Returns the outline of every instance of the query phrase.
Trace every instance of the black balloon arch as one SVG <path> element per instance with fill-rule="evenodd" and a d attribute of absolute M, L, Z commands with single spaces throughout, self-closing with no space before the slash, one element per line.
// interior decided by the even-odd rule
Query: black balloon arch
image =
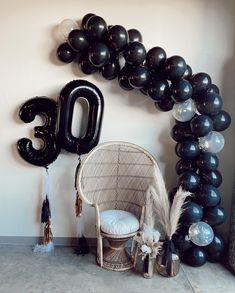
<path fill-rule="evenodd" d="M 146 52 L 140 32 L 134 29 L 128 31 L 121 25 L 108 26 L 102 17 L 89 13 L 83 17 L 80 28 L 73 22 L 68 20 L 61 23 L 58 31 L 66 36 L 66 41 L 59 45 L 57 52 L 58 59 L 64 63 L 77 62 L 80 66 L 82 72 L 86 74 L 100 72 L 105 79 L 111 80 L 117 78 L 121 88 L 128 91 L 135 89 L 139 90 L 153 100 L 156 107 L 163 112 L 173 110 L 173 115 L 176 123 L 171 130 L 171 136 L 177 143 L 174 151 L 180 159 L 176 165 L 176 172 L 179 176 L 178 185 L 168 193 L 171 200 L 180 184 L 187 190 L 193 193 L 193 198 L 188 202 L 181 221 L 181 227 L 173 238 L 175 246 L 180 252 L 182 261 L 193 266 L 202 266 L 207 260 L 214 262 L 221 260 L 224 250 L 224 240 L 216 231 L 216 226 L 222 224 L 226 217 L 224 209 L 220 206 L 221 198 L 218 188 L 222 182 L 222 177 L 218 169 L 219 162 L 216 154 L 224 147 L 224 138 L 220 132 L 228 128 L 231 122 L 230 115 L 222 109 L 222 99 L 217 86 L 211 82 L 211 77 L 206 73 L 200 73 L 192 74 L 192 69 L 181 56 L 174 56 L 167 58 L 165 50 L 159 47 L 155 47 Z M 207 246 L 201 247 L 194 244 L 187 238 L 188 228 L 191 224 L 199 221 L 203 221 L 209 224 L 214 230 L 214 240 Z M 59 141 L 62 141 L 62 148 L 64 140 L 70 141 L 66 132 L 72 125 L 64 126 L 69 117 L 60 117 Z M 98 143 L 99 130 L 95 138 L 87 149 L 82 152 L 78 149 L 68 150 L 77 153 L 84 153 Z M 100 129 L 103 106 L 99 116 L 91 123 L 91 127 L 97 123 Z M 51 163 L 57 156 L 59 152 L 55 146 L 54 155 L 46 164 Z M 77 85 L 75 81 L 65 86 L 70 88 Z M 124 67 L 119 64 L 124 57 L 125 61 Z M 59 112 L 65 115 L 66 111 L 61 108 Z M 21 150 L 19 140 L 18 147 L 19 151 L 23 157 Z M 64 95 L 69 97 L 73 89 Z M 42 161 L 39 165 L 46 165 Z M 59 102 L 63 100 L 62 94 Z"/>

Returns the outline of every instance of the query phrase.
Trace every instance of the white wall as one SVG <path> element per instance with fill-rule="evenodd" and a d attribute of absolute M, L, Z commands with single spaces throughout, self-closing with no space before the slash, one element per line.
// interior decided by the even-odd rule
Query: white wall
<path fill-rule="evenodd" d="M 151 100 L 135 92 L 126 92 L 120 89 L 116 81 L 109 82 L 96 75 L 92 76 L 85 76 L 72 65 L 62 65 L 57 62 L 55 55 L 56 44 L 52 36 L 54 27 L 65 18 L 79 20 L 87 13 L 92 12 L 101 16 L 110 24 L 121 24 L 128 29 L 137 27 L 142 33 L 146 49 L 157 45 L 163 47 L 169 56 L 177 54 L 183 56 L 196 72 L 203 71 L 210 74 L 214 82 L 220 87 L 224 102 L 224 109 L 229 111 L 235 121 L 234 83 L 235 67 L 234 19 L 235 15 L 234 1 L 206 0 L 167 0 L 155 1 L 122 0 L 116 1 L 103 0 L 83 1 L 79 0 L 57 1 L 8 0 L 1 3 L 0 16 L 0 32 L 1 38 L 0 63 L 1 67 L 0 92 L 0 192 L 1 199 L 0 210 L 0 236 L 37 236 L 42 232 L 39 220 L 41 201 L 41 183 L 43 168 L 32 166 L 21 159 L 16 150 L 16 141 L 23 136 L 32 137 L 32 127 L 39 124 L 40 118 L 29 125 L 22 123 L 18 117 L 18 111 L 21 104 L 31 97 L 45 95 L 56 100 L 62 87 L 68 82 L 74 79 L 83 78 L 95 83 L 103 92 L 105 99 L 105 108 L 101 141 L 124 140 L 136 143 L 151 151 L 160 162 L 169 188 L 173 187 L 176 181 L 174 167 L 177 160 L 174 150 L 175 143 L 170 138 L 170 129 L 173 123 L 170 113 L 163 113 L 156 110 Z M 76 236 L 84 223 L 86 236 L 94 236 L 92 208 L 84 208 L 83 219 L 75 219 L 74 208 L 75 193 L 73 188 L 74 172 L 77 161 L 76 155 L 63 152 L 50 167 L 50 195 L 54 236 L 71 237 Z M 223 197 L 223 206 L 230 211 L 234 173 L 234 123 L 225 133 L 226 145 L 220 156 L 220 169 L 223 173 L 224 181 L 220 189 Z M 222 228 L 224 235 L 228 232 L 229 220 Z"/>

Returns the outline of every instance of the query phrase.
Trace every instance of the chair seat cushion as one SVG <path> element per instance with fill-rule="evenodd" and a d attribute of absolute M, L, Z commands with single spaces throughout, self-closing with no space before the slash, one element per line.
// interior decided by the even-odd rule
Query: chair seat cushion
<path fill-rule="evenodd" d="M 139 227 L 139 221 L 136 216 L 129 212 L 121 210 L 107 210 L 100 213 L 101 225 L 101 230 L 104 232 L 108 234 L 117 235 L 123 235 L 131 233 L 138 231 Z"/>

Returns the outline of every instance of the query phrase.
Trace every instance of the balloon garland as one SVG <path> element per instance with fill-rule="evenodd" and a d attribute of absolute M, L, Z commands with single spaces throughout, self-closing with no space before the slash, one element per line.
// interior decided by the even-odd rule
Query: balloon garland
<path fill-rule="evenodd" d="M 90 13 L 83 16 L 80 29 L 77 23 L 71 20 L 64 20 L 57 27 L 57 38 L 61 43 L 57 50 L 58 59 L 65 63 L 75 62 L 79 64 L 82 72 L 88 75 L 99 71 L 105 79 L 110 80 L 117 78 L 121 88 L 128 91 L 135 89 L 139 90 L 153 100 L 156 107 L 163 112 L 173 110 L 173 115 L 176 123 L 171 130 L 171 136 L 176 142 L 175 152 L 180 159 L 176 166 L 176 172 L 179 177 L 177 187 L 170 191 L 169 196 L 173 197 L 178 186 L 182 185 L 186 189 L 194 194 L 193 199 L 187 203 L 181 222 L 182 226 L 173 238 L 175 245 L 181 254 L 181 259 L 186 263 L 193 266 L 202 266 L 207 260 L 212 261 L 218 261 L 222 258 L 224 249 L 224 239 L 214 231 L 217 225 L 222 224 L 226 218 L 224 209 L 220 205 L 221 197 L 218 188 L 222 182 L 222 177 L 218 169 L 219 162 L 216 154 L 224 148 L 224 137 L 220 132 L 228 128 L 231 122 L 230 115 L 222 109 L 223 102 L 218 87 L 212 83 L 211 78 L 208 74 L 203 72 L 192 74 L 192 69 L 181 56 L 172 56 L 167 58 L 165 50 L 159 47 L 154 47 L 147 51 L 142 43 L 142 37 L 139 31 L 132 29 L 127 31 L 122 25 L 108 26 L 102 17 Z M 214 235 L 213 239 L 206 241 L 206 233 Z M 190 240 L 187 235 L 189 226 L 193 235 Z M 203 239 L 194 238 L 196 232 L 200 232 Z M 123 68 L 119 60 L 124 58 L 125 62 Z"/>

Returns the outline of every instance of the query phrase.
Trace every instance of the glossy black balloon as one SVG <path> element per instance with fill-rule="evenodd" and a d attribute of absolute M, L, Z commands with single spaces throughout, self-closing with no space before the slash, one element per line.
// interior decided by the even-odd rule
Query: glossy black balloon
<path fill-rule="evenodd" d="M 170 88 L 171 94 L 172 99 L 176 102 L 182 102 L 192 97 L 192 87 L 189 81 L 188 81 L 184 79 L 179 79 L 173 81 Z"/>
<path fill-rule="evenodd" d="M 132 42 L 138 41 L 136 42 L 142 42 L 143 40 L 141 33 L 139 31 L 135 29 L 129 29 L 128 32 L 129 41 Z"/>
<path fill-rule="evenodd" d="M 76 53 L 69 44 L 65 42 L 66 43 L 62 43 L 57 49 L 57 56 L 59 60 L 65 63 L 70 63 L 75 60 L 76 54 Z"/>
<path fill-rule="evenodd" d="M 189 238 L 188 236 L 188 232 L 186 230 L 183 234 L 183 232 L 178 232 L 175 234 L 174 234 L 172 239 L 176 249 L 181 253 L 186 251 L 190 249 L 193 245 L 193 244 Z"/>
<path fill-rule="evenodd" d="M 19 115 L 21 120 L 25 122 L 25 123 L 29 123 L 33 121 L 37 115 L 42 116 L 45 120 L 44 126 L 36 126 L 34 129 L 34 134 L 35 138 L 40 138 L 43 142 L 43 146 L 39 149 L 34 148 L 31 140 L 27 138 L 20 139 L 17 143 L 17 148 L 19 153 L 21 157 L 29 163 L 38 166 L 46 166 L 53 162 L 58 156 L 60 151 L 60 147 L 57 140 L 56 126 L 57 120 L 57 103 L 54 101 L 46 97 L 37 97 L 31 99 L 24 103 L 20 109 Z"/>
<path fill-rule="evenodd" d="M 118 25 L 114 25 L 108 29 L 107 37 L 106 38 L 106 42 L 110 49 L 114 51 L 123 51 L 125 48 L 128 42 L 128 34 L 126 30 L 123 26 Z"/>
<path fill-rule="evenodd" d="M 163 71 L 167 78 L 167 79 L 172 80 L 180 78 L 183 76 L 185 71 L 186 71 L 187 67 L 185 60 L 180 56 L 178 56 L 177 55 L 166 59 L 166 60 L 163 67 L 164 67 Z"/>
<path fill-rule="evenodd" d="M 146 86 L 149 80 L 150 76 L 150 74 L 147 68 L 148 67 L 142 66 L 144 65 L 139 65 L 131 70 L 129 78 L 130 85 L 134 88 L 140 89 Z"/>
<path fill-rule="evenodd" d="M 77 51 L 81 52 L 85 50 L 89 47 L 89 43 L 83 31 L 79 30 L 80 29 L 75 29 L 70 32 L 68 37 L 68 41 L 71 47 L 76 51 Z"/>
<path fill-rule="evenodd" d="M 181 142 L 189 139 L 190 140 L 194 139 L 195 137 L 195 136 L 192 132 L 190 126 L 189 128 L 189 124 L 188 124 L 179 123 L 174 125 L 171 131 L 171 137 L 177 142 Z"/>
<path fill-rule="evenodd" d="M 92 74 L 98 71 L 98 68 L 93 65 L 88 58 L 88 55 L 86 54 L 82 56 L 81 55 L 80 62 L 81 70 L 83 73 L 89 75 L 87 74 Z"/>
<path fill-rule="evenodd" d="M 90 13 L 86 14 L 82 19 L 81 24 L 81 28 L 84 30 L 86 30 L 86 26 L 88 19 L 95 15 L 96 14 Z"/>
<path fill-rule="evenodd" d="M 195 140 L 187 140 L 177 144 L 175 148 L 175 149 L 177 156 L 181 157 L 182 158 L 188 159 L 190 160 L 195 158 L 199 155 L 200 151 L 199 145 L 197 141 Z"/>
<path fill-rule="evenodd" d="M 66 150 L 72 153 L 83 154 L 88 152 L 95 146 L 96 146 L 99 140 L 102 122 L 104 103 L 103 96 L 99 89 L 93 84 L 87 81 L 83 80 L 74 80 L 66 85 L 62 90 L 59 97 L 60 107 L 59 132 L 59 138 L 61 146 Z M 85 135 L 81 137 L 75 137 L 72 133 L 71 126 L 72 128 L 73 113 L 74 105 L 77 99 L 82 98 L 86 100 L 89 106 L 88 109 L 88 122 Z"/>
<path fill-rule="evenodd" d="M 198 189 L 195 194 L 197 202 L 203 206 L 206 207 L 211 207 L 215 206 L 219 204 L 221 200 L 221 198 L 219 190 L 212 185 L 206 184 L 202 184 Z"/>
<path fill-rule="evenodd" d="M 167 56 L 165 50 L 160 47 L 152 47 L 147 53 L 146 57 L 146 61 L 147 67 L 148 67 L 150 71 L 158 72 L 162 67 L 165 61 Z"/>
<path fill-rule="evenodd" d="M 178 161 L 176 165 L 176 173 L 179 175 L 186 172 L 190 171 L 195 172 L 197 171 L 197 168 L 196 161 L 182 159 Z"/>
<path fill-rule="evenodd" d="M 91 16 L 87 21 L 85 27 L 85 31 L 88 38 L 92 41 L 101 41 L 103 40 L 107 33 L 107 25 L 105 21 L 102 17 L 94 15 L 95 16 Z"/>
<path fill-rule="evenodd" d="M 192 69 L 188 64 L 187 67 L 183 75 L 184 80 L 185 79 L 189 79 L 192 75 Z"/>
<path fill-rule="evenodd" d="M 184 211 L 181 218 L 181 222 L 185 225 L 189 225 L 189 224 L 197 222 L 202 220 L 203 216 L 203 210 L 201 206 L 195 202 L 193 201 L 189 201 L 191 202 L 187 202 L 184 206 Z"/>
<path fill-rule="evenodd" d="M 216 207 L 212 207 L 205 209 L 204 218 L 203 216 L 203 221 L 204 221 L 210 225 L 212 226 L 219 225 L 223 224 L 225 222 L 226 218 L 226 214 L 224 209 L 220 206 L 214 206 Z"/>
<path fill-rule="evenodd" d="M 185 252 L 181 255 L 181 260 L 186 264 L 195 267 L 199 267 L 205 264 L 207 260 L 207 255 L 204 249 L 200 247 L 193 246 L 193 247 Z"/>
<path fill-rule="evenodd" d="M 208 171 L 212 170 L 216 170 L 218 168 L 219 162 L 219 161 L 216 155 L 212 153 L 208 152 L 203 152 L 197 157 L 196 162 L 197 165 L 200 170 L 208 170 Z"/>
<path fill-rule="evenodd" d="M 148 96 L 154 100 L 155 101 L 160 101 L 165 98 L 168 97 L 169 97 L 169 85 L 167 80 L 159 79 L 160 80 L 155 80 L 152 82 L 146 87 Z"/>
<path fill-rule="evenodd" d="M 172 110 L 174 105 L 174 101 L 171 99 L 170 95 L 165 97 L 159 101 L 154 103 L 156 108 L 160 110 L 161 111 L 166 112 Z"/>
<path fill-rule="evenodd" d="M 222 181 L 222 177 L 221 173 L 217 170 L 200 170 L 199 172 L 201 180 L 201 182 L 206 184 L 210 184 L 216 187 L 219 187 L 221 185 Z"/>
<path fill-rule="evenodd" d="M 231 118 L 229 114 L 225 111 L 222 110 L 217 114 L 213 116 L 212 117 L 213 125 L 213 129 L 216 131 L 223 131 L 229 127 L 231 123 Z"/>
<path fill-rule="evenodd" d="M 89 59 L 92 64 L 97 67 L 101 67 L 106 64 L 107 64 L 110 58 L 110 53 L 109 49 L 104 43 L 96 42 L 92 44 L 91 45 L 89 49 Z"/>
<path fill-rule="evenodd" d="M 192 171 L 188 171 L 181 174 L 180 175 L 178 179 L 178 185 L 180 185 L 186 190 L 192 192 L 196 191 L 199 186 L 200 182 L 200 178 L 197 173 L 196 173 Z"/>
<path fill-rule="evenodd" d="M 197 109 L 201 114 L 214 115 L 218 114 L 220 112 L 223 105 L 222 99 L 218 94 L 209 92 L 203 92 L 197 97 L 196 101 L 196 105 Z"/>
<path fill-rule="evenodd" d="M 115 58 L 111 58 L 108 63 L 101 67 L 101 73 L 102 75 L 105 79 L 110 80 L 115 79 L 118 75 L 120 71 L 120 65 L 117 59 Z"/>
<path fill-rule="evenodd" d="M 121 88 L 128 91 L 133 89 L 133 88 L 130 83 L 129 80 L 129 78 L 131 74 L 131 70 L 132 70 L 131 66 L 130 66 L 126 64 L 121 70 L 118 76 L 118 81 Z"/>
<path fill-rule="evenodd" d="M 211 77 L 206 73 L 201 72 L 192 76 L 190 79 L 191 84 L 193 88 L 193 94 L 197 94 L 201 91 L 204 91 L 209 89 L 211 85 Z"/>
<path fill-rule="evenodd" d="M 217 233 L 214 233 L 214 238 L 212 242 L 207 246 L 205 248 L 206 252 L 210 255 L 217 254 L 215 253 L 222 252 L 223 254 L 225 247 L 225 242 L 222 236 Z"/>
<path fill-rule="evenodd" d="M 139 42 L 130 42 L 126 47 L 124 53 L 124 57 L 127 63 L 136 66 L 142 64 L 145 59 L 146 55 L 146 50 L 143 44 Z"/>
<path fill-rule="evenodd" d="M 211 84 L 208 90 L 206 91 L 213 93 L 220 94 L 219 88 L 214 84 Z"/>
<path fill-rule="evenodd" d="M 194 133 L 197 137 L 201 137 L 206 136 L 209 132 L 213 130 L 213 122 L 211 118 L 209 116 L 205 115 L 198 115 L 191 120 L 190 125 L 192 133 Z"/>

